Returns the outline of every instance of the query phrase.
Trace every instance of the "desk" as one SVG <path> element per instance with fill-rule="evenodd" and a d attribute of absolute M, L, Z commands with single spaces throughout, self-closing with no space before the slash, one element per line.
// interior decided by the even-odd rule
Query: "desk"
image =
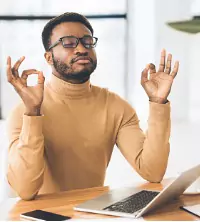
<path fill-rule="evenodd" d="M 36 199 L 32 201 L 27 201 L 19 200 L 19 198 L 11 198 L 6 200 L 0 204 L 0 220 L 20 220 L 20 214 L 24 212 L 31 211 L 37 209 L 41 209 L 52 212 L 57 213 L 75 218 L 95 219 L 100 218 L 109 218 L 113 216 L 108 216 L 74 211 L 73 207 L 85 201 L 95 197 L 104 193 L 110 189 L 107 187 L 99 187 L 93 188 L 77 190 L 70 191 L 53 194 L 38 195 Z M 181 195 L 180 199 L 159 209 L 148 215 L 144 216 L 144 220 L 182 220 L 180 221 L 189 220 L 199 220 L 199 218 L 186 212 L 179 209 L 179 206 L 184 205 L 192 205 L 200 203 L 200 195 Z M 152 190 L 162 190 L 170 181 L 165 179 L 161 184 L 149 183 L 140 184 L 139 187 Z"/>

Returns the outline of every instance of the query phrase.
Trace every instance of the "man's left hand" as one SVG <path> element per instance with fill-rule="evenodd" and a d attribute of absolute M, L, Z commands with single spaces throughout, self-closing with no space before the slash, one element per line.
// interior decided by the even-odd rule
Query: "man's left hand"
<path fill-rule="evenodd" d="M 166 54 L 166 50 L 162 50 L 161 55 L 160 63 L 158 71 L 156 73 L 156 68 L 154 64 L 150 63 L 146 67 L 143 71 L 141 77 L 141 84 L 146 92 L 148 96 L 150 101 L 153 102 L 163 104 L 167 102 L 167 98 L 171 90 L 172 85 L 173 81 L 177 74 L 179 67 L 179 63 L 177 60 L 171 73 L 171 67 L 172 55 L 168 54 L 167 58 L 167 62 L 165 63 Z M 150 75 L 148 79 L 148 71 Z"/>

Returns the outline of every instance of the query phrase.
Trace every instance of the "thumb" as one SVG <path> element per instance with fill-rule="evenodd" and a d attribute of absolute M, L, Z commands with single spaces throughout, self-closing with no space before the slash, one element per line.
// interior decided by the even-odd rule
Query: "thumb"
<path fill-rule="evenodd" d="M 43 89 L 44 86 L 45 78 L 42 71 L 41 70 L 38 74 L 38 85 L 40 85 Z"/>
<path fill-rule="evenodd" d="M 143 86 L 145 83 L 146 82 L 148 81 L 148 72 L 150 68 L 150 64 L 149 63 L 143 71 L 142 70 L 141 77 L 141 85 Z"/>

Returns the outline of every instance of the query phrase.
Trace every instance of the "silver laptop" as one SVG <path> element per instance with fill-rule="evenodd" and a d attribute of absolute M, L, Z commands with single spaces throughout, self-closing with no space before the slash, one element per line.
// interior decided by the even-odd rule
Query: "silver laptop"
<path fill-rule="evenodd" d="M 200 164 L 182 173 L 170 184 L 164 189 L 160 192 L 135 188 L 133 187 L 129 187 L 112 190 L 96 198 L 83 203 L 75 207 L 74 210 L 94 213 L 110 215 L 125 217 L 131 217 L 136 218 L 140 217 L 145 214 L 178 197 L 200 176 Z"/>

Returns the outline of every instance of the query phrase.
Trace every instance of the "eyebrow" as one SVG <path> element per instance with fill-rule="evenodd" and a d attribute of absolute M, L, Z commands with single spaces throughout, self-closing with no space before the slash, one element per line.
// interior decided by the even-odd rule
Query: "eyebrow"
<path fill-rule="evenodd" d="M 88 35 L 84 35 L 83 37 L 94 37 L 92 35 L 86 34 Z"/>
<path fill-rule="evenodd" d="M 86 37 L 94 37 L 92 35 L 86 34 L 87 35 L 83 35 L 81 38 Z M 80 37 L 78 37 L 74 35 L 65 35 L 65 37 L 75 37 L 79 38 Z M 63 35 L 63 37 L 64 37 L 64 36 Z"/>

